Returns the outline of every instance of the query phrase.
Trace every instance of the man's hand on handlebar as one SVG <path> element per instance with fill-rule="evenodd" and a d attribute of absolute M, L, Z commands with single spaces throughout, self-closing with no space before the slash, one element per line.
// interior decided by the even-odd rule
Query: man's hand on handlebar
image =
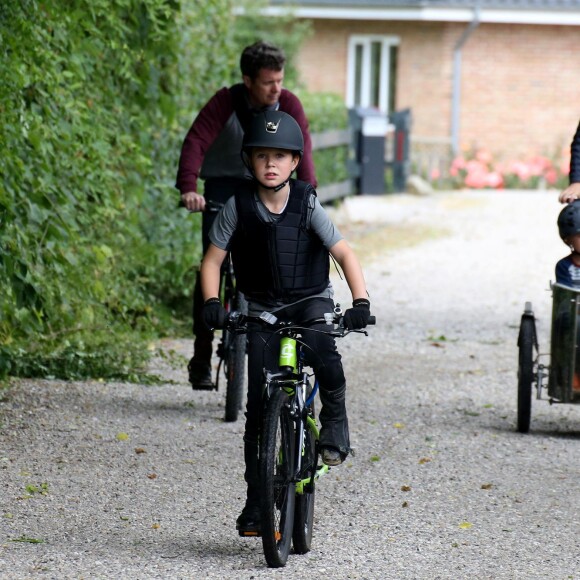
<path fill-rule="evenodd" d="M 198 194 L 192 191 L 181 194 L 181 200 L 184 206 L 188 211 L 193 212 L 200 212 L 205 210 L 205 206 L 206 204 L 204 196 Z"/>

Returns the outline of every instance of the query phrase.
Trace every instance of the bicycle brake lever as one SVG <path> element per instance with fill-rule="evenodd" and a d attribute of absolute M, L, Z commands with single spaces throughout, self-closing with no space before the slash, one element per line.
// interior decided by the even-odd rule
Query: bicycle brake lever
<path fill-rule="evenodd" d="M 268 324 L 273 325 L 277 322 L 277 317 L 271 313 L 265 311 L 260 314 L 259 318 Z"/>

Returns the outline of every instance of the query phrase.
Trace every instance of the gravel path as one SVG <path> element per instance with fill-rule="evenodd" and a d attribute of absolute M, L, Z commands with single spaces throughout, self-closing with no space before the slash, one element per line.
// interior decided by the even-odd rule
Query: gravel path
<path fill-rule="evenodd" d="M 548 350 L 551 297 L 547 290 L 556 259 L 567 253 L 554 226 L 559 207 L 555 193 L 439 193 L 429 198 L 398 196 L 352 199 L 334 213 L 347 230 L 365 229 L 373 239 L 384 227 L 418 236 L 416 244 L 382 252 L 365 267 L 373 308 L 380 324 L 365 338 L 354 334 L 341 342 L 349 386 L 351 437 L 357 455 L 322 479 L 318 488 L 313 550 L 305 556 L 291 555 L 284 570 L 267 569 L 259 540 L 238 538 L 233 525 L 243 503 L 241 423 L 223 423 L 223 394 L 191 392 L 184 371 L 159 364 L 157 370 L 177 383 L 154 387 L 94 382 L 20 381 L 0 396 L 0 579 L 49 578 L 172 578 L 237 579 L 296 578 L 307 574 L 336 579 L 580 579 L 580 406 L 534 402 L 530 435 L 515 433 L 517 329 L 525 300 L 532 300 L 538 320 L 541 347 Z M 172 341 L 167 346 L 188 355 L 190 341 Z"/>

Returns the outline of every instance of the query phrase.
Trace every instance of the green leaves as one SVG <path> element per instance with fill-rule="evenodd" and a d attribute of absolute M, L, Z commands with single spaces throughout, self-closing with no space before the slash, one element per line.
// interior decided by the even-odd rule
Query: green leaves
<path fill-rule="evenodd" d="M 197 111 L 218 88 L 238 80 L 240 48 L 256 40 L 259 31 L 267 31 L 287 50 L 289 61 L 306 32 L 305 27 L 288 28 L 287 22 L 263 18 L 259 11 L 244 23 L 233 15 L 233 0 L 209 0 L 181 3 L 176 0 L 24 0 L 0 3 L 0 267 L 0 380 L 8 375 L 36 377 L 142 379 L 148 353 L 144 342 L 167 325 L 190 319 L 191 290 L 200 253 L 200 218 L 177 209 L 178 196 L 173 183 L 182 140 Z M 316 131 L 323 118 L 326 128 L 339 126 L 346 112 L 329 96 L 321 105 L 304 103 Z M 326 173 L 333 182 L 345 164 L 332 154 L 328 162 L 318 161 L 322 184 Z M 291 66 L 286 79 L 292 81 Z"/>
<path fill-rule="evenodd" d="M 43 543 L 46 541 L 42 539 L 33 538 L 23 535 L 17 538 L 10 538 L 9 541 L 14 542 L 37 544 Z"/>
<path fill-rule="evenodd" d="M 176 222 L 176 191 L 170 190 L 179 152 L 177 131 L 170 137 L 168 123 L 176 117 L 175 94 L 184 91 L 190 99 L 193 80 L 181 78 L 177 64 L 181 58 L 179 4 L 173 0 L 75 0 L 39 2 L 25 1 L 3 8 L 0 20 L 0 172 L 3 178 L 0 198 L 0 378 L 8 374 L 38 376 L 98 376 L 137 377 L 142 371 L 146 351 L 142 341 L 155 323 L 151 303 L 160 305 L 170 284 L 164 278 L 164 246 L 170 244 L 172 254 L 180 255 L 182 270 L 194 263 L 196 226 L 182 220 L 169 237 L 157 230 L 154 241 L 149 233 L 159 215 Z M 180 278 L 170 294 L 188 296 L 194 280 Z M 163 281 L 159 289 L 157 271 Z"/>

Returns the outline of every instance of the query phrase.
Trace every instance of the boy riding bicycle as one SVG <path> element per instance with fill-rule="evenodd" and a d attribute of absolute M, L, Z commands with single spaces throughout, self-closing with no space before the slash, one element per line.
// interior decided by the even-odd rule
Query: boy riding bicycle
<path fill-rule="evenodd" d="M 253 178 L 230 198 L 214 223 L 209 235 L 211 243 L 202 261 L 201 278 L 204 301 L 203 318 L 209 328 L 222 328 L 228 315 L 218 299 L 220 268 L 227 253 L 231 252 L 238 286 L 248 300 L 250 313 L 274 312 L 276 316 L 298 323 L 322 316 L 334 310 L 333 291 L 329 278 L 329 256 L 333 257 L 343 270 L 353 298 L 353 307 L 345 311 L 344 320 L 347 329 L 365 328 L 371 311 L 363 274 L 357 257 L 331 221 L 317 199 L 315 190 L 311 185 L 290 178 L 303 156 L 304 142 L 300 127 L 292 117 L 280 111 L 267 111 L 255 117 L 244 135 L 242 157 Z M 340 465 L 351 450 L 345 401 L 346 383 L 341 361 L 334 339 L 313 329 L 304 332 L 303 342 L 308 346 L 308 364 L 313 368 L 319 382 L 322 407 L 320 413 L 321 428 L 320 445 L 322 460 L 328 465 Z M 260 520 L 259 508 L 260 496 L 257 471 L 260 419 L 262 400 L 263 368 L 276 368 L 278 352 L 271 333 L 257 330 L 248 334 L 248 396 L 244 437 L 245 479 L 247 483 L 247 502 L 236 524 L 238 531 L 259 532 Z"/>

